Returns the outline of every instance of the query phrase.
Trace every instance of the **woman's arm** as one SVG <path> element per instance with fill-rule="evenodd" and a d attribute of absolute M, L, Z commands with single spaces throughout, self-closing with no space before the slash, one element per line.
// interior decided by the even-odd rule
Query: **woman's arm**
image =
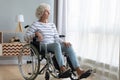
<path fill-rule="evenodd" d="M 55 36 L 55 40 L 60 42 L 61 43 L 65 43 L 63 44 L 67 47 L 71 46 L 71 43 L 70 42 L 66 42 L 64 41 L 60 38 L 55 25 L 54 26 L 54 30 Z"/>
<path fill-rule="evenodd" d="M 41 41 L 43 40 L 43 38 L 42 34 L 38 31 L 36 31 L 35 34 L 36 37 L 37 35 L 38 40 Z"/>
<path fill-rule="evenodd" d="M 55 24 L 53 24 L 54 34 L 55 41 L 58 42 L 62 43 L 63 41 L 59 36 L 58 32 L 56 28 Z"/>
<path fill-rule="evenodd" d="M 24 36 L 24 40 L 28 42 L 32 40 L 33 38 L 34 36 L 35 38 L 35 33 L 37 30 L 37 28 L 36 27 L 32 25 L 33 26 L 28 27 L 28 28 Z"/>

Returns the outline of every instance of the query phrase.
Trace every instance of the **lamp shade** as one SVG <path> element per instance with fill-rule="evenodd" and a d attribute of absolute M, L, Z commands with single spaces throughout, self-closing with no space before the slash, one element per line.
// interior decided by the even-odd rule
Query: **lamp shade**
<path fill-rule="evenodd" d="M 17 16 L 17 21 L 20 22 L 24 22 L 24 16 L 21 14 Z"/>
<path fill-rule="evenodd" d="M 22 24 L 20 23 L 24 22 L 24 16 L 21 14 L 17 16 L 16 19 L 18 24 L 16 30 L 16 32 L 23 32 L 22 28 Z"/>

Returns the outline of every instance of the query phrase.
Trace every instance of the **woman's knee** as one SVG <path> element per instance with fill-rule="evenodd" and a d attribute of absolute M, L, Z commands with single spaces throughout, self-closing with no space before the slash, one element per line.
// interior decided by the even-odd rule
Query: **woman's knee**
<path fill-rule="evenodd" d="M 60 43 L 54 43 L 53 45 L 56 49 L 56 47 L 60 47 Z"/>

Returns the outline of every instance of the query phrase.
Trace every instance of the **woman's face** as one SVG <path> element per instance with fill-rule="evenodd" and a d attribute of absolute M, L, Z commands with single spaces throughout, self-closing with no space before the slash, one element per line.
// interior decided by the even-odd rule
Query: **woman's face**
<path fill-rule="evenodd" d="M 50 11 L 46 9 L 43 14 L 42 17 L 42 19 L 48 19 L 50 14 Z"/>

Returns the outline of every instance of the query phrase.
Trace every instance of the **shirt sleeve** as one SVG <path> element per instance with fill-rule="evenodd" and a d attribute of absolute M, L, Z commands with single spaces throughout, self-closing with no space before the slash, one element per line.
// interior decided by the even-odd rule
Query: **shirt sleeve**
<path fill-rule="evenodd" d="M 54 34 L 55 42 L 58 42 L 62 43 L 63 41 L 64 40 L 60 38 L 57 30 L 55 24 L 53 24 Z"/>
<path fill-rule="evenodd" d="M 33 37 L 35 37 L 35 32 L 37 31 L 37 27 L 36 29 L 35 25 L 32 24 L 29 28 L 28 26 L 27 32 L 26 30 L 24 37 L 24 40 L 28 42 L 31 41 L 32 41 Z"/>

